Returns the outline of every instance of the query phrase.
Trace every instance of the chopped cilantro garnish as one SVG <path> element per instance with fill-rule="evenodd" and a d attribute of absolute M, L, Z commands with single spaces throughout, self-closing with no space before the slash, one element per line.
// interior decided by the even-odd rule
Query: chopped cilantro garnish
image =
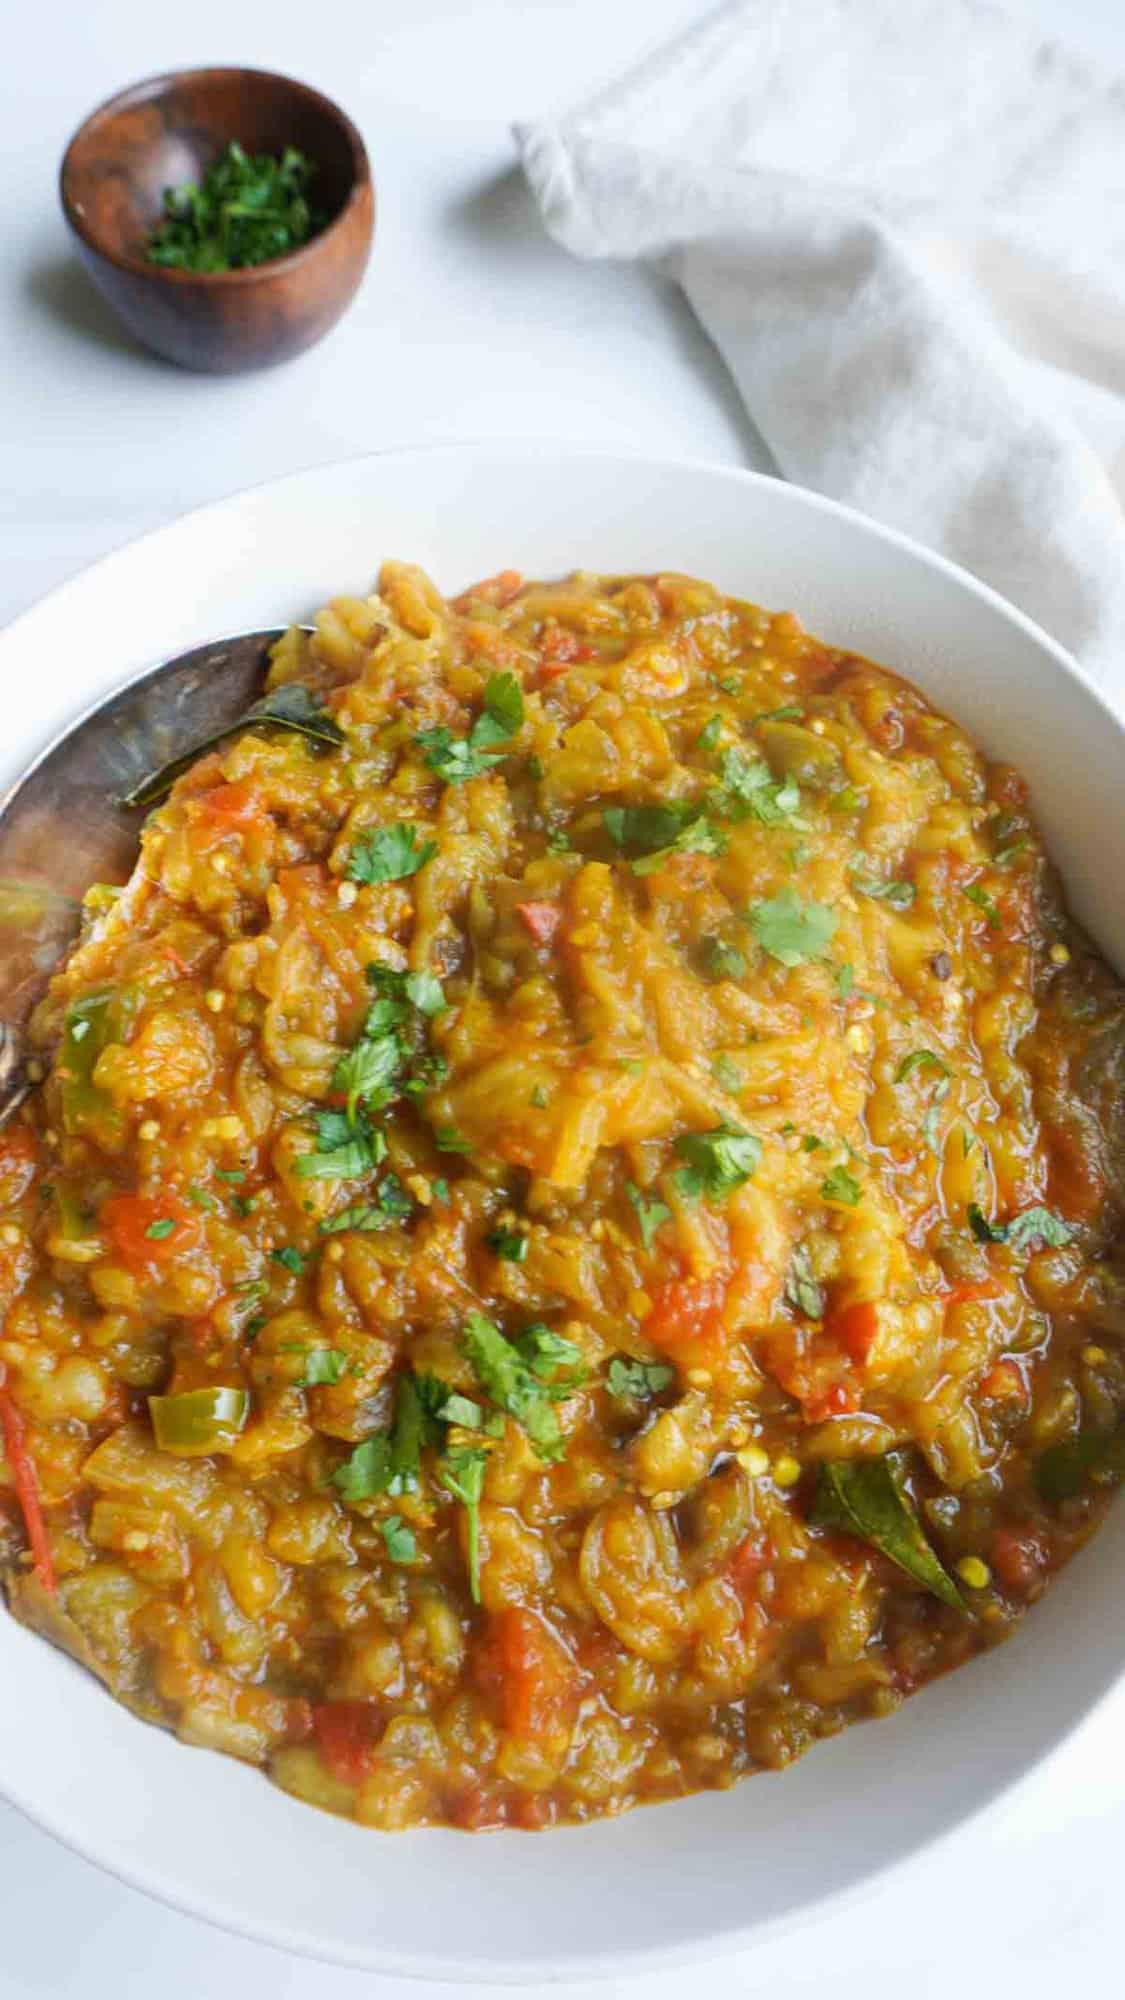
<path fill-rule="evenodd" d="M 708 1132 L 684 1134 L 675 1140 L 676 1151 L 687 1164 L 674 1175 L 678 1191 L 690 1200 L 702 1196 L 713 1202 L 720 1200 L 752 1177 L 760 1159 L 761 1141 L 751 1133 L 727 1126 L 722 1126 Z"/>
<path fill-rule="evenodd" d="M 969 1205 L 967 1213 L 972 1232 L 978 1241 L 986 1243 L 1005 1243 L 1016 1249 L 1024 1249 L 1037 1244 L 1052 1248 L 1066 1246 L 1075 1235 L 1072 1226 L 1043 1206 L 1034 1206 L 1007 1223 L 994 1224 L 989 1222 L 978 1205 L 974 1203 Z"/>
<path fill-rule="evenodd" d="M 753 904 L 749 912 L 750 926 L 757 941 L 768 954 L 787 967 L 823 957 L 837 926 L 836 914 L 828 906 L 812 902 L 804 903 L 792 888 L 784 888 L 776 897 Z"/>
<path fill-rule="evenodd" d="M 305 1271 L 307 1260 L 295 1247 L 289 1245 L 271 1250 L 270 1257 L 272 1261 L 282 1266 L 295 1275 L 301 1275 Z"/>
<path fill-rule="evenodd" d="M 891 907 L 899 911 L 904 911 L 912 906 L 915 899 L 915 889 L 913 883 L 900 879 L 884 880 L 859 866 L 852 869 L 852 883 L 857 891 L 873 900 L 885 901 Z"/>
<path fill-rule="evenodd" d="M 420 731 L 416 739 L 425 752 L 425 764 L 447 783 L 458 783 L 483 774 L 500 762 L 505 752 L 496 753 L 495 746 L 507 742 L 522 726 L 524 715 L 523 695 L 518 682 L 509 671 L 491 677 L 485 687 L 483 712 L 474 723 L 467 738 L 455 738 L 445 726 L 439 726 Z"/>
<path fill-rule="evenodd" d="M 801 720 L 804 712 L 801 706 L 791 704 L 779 707 L 772 710 L 758 713 L 752 719 L 752 726 L 763 722 L 770 721 Z"/>
<path fill-rule="evenodd" d="M 801 1146 L 802 1151 L 810 1153 L 821 1148 L 825 1142 L 813 1133 L 807 1133 L 802 1137 Z"/>
<path fill-rule="evenodd" d="M 335 1216 L 319 1222 L 319 1230 L 326 1235 L 353 1231 L 363 1233 L 379 1231 L 408 1218 L 413 1212 L 413 1203 L 395 1174 L 388 1172 L 380 1183 L 373 1202 L 350 1206 Z"/>
<path fill-rule="evenodd" d="M 433 1016 L 445 1011 L 446 1003 L 441 983 L 436 976 L 428 972 L 406 974 L 404 985 L 407 999 L 424 1016 Z"/>
<path fill-rule="evenodd" d="M 670 1385 L 674 1378 L 674 1369 L 664 1363 L 646 1363 L 629 1357 L 617 1356 L 610 1360 L 605 1384 L 611 1396 L 620 1400 L 644 1400 L 659 1394 Z"/>
<path fill-rule="evenodd" d="M 724 753 L 720 767 L 722 800 L 719 808 L 726 817 L 737 819 L 752 817 L 767 825 L 796 824 L 801 802 L 798 786 L 792 777 L 774 780 L 769 765 L 760 758 L 750 758 L 738 748 L 730 748 Z"/>
<path fill-rule="evenodd" d="M 444 1205 L 448 1205 L 450 1201 L 450 1190 L 448 1181 L 444 1178 L 438 1177 L 433 1180 L 431 1184 L 432 1190 L 435 1200 Z"/>
<path fill-rule="evenodd" d="M 854 1206 L 858 1204 L 862 1192 L 861 1185 L 851 1173 L 843 1166 L 836 1166 L 827 1176 L 821 1186 L 821 1195 L 825 1200 L 847 1206 Z"/>
<path fill-rule="evenodd" d="M 516 1346 L 489 1320 L 477 1312 L 468 1316 L 462 1334 L 462 1346 L 491 1402 L 519 1422 L 542 1459 L 560 1459 L 565 1449 L 555 1409 L 543 1385 Z"/>
<path fill-rule="evenodd" d="M 325 225 L 328 217 L 310 206 L 306 195 L 318 169 L 299 149 L 287 145 L 278 157 L 269 153 L 249 154 L 233 139 L 199 179 L 164 188 L 161 220 L 148 236 L 145 254 L 153 264 L 195 272 L 212 273 L 254 266 L 296 250 Z"/>
<path fill-rule="evenodd" d="M 416 1539 L 413 1529 L 406 1524 L 398 1514 L 387 1516 L 379 1525 L 389 1559 L 396 1564 L 409 1563 L 415 1559 L 417 1552 Z"/>
<path fill-rule="evenodd" d="M 219 1211 L 219 1204 L 215 1197 L 202 1188 L 194 1184 L 187 1189 L 187 1199 L 195 1207 L 203 1212 L 214 1213 Z"/>
<path fill-rule="evenodd" d="M 386 1492 L 392 1496 L 416 1490 L 419 1481 L 422 1447 L 436 1440 L 437 1428 L 418 1378 L 408 1374 L 399 1378 L 392 1428 L 362 1441 L 333 1475 L 333 1482 L 348 1505 Z"/>
<path fill-rule="evenodd" d="M 487 1457 L 486 1451 L 479 1447 L 466 1446 L 449 1451 L 438 1466 L 438 1478 L 442 1486 L 465 1507 L 467 1516 L 468 1565 L 470 1592 L 473 1603 L 480 1604 L 479 1504 L 482 1496 Z"/>
<path fill-rule="evenodd" d="M 810 1253 L 806 1245 L 800 1243 L 793 1251 L 785 1287 L 785 1296 L 788 1302 L 810 1320 L 822 1319 L 825 1309 L 825 1295 L 812 1270 Z"/>
<path fill-rule="evenodd" d="M 343 1350 L 327 1347 L 314 1347 L 307 1350 L 303 1371 L 296 1386 L 307 1388 L 319 1386 L 335 1386 L 341 1381 L 348 1364 L 348 1356 Z"/>
<path fill-rule="evenodd" d="M 716 715 L 710 718 L 698 736 L 698 746 L 708 752 L 716 748 L 721 736 L 723 727 L 722 716 Z"/>
<path fill-rule="evenodd" d="M 625 1186 L 626 1194 L 636 1213 L 643 1245 L 646 1251 L 651 1250 L 656 1233 L 665 1222 L 671 1219 L 672 1212 L 668 1206 L 658 1199 L 648 1199 L 632 1181 L 626 1181 Z"/>
<path fill-rule="evenodd" d="M 967 899 L 980 909 L 985 916 L 989 928 L 995 931 L 1002 929 L 1002 920 L 1000 912 L 994 900 L 978 881 L 963 886 L 963 893 Z"/>
<path fill-rule="evenodd" d="M 744 976 L 747 968 L 745 958 L 741 952 L 718 937 L 706 939 L 703 949 L 704 968 L 710 976 L 718 980 L 736 980 Z"/>
<path fill-rule="evenodd" d="M 844 963 L 837 968 L 836 977 L 837 992 L 841 999 L 846 999 L 853 990 L 855 977 L 853 966 L 849 963 Z"/>
<path fill-rule="evenodd" d="M 559 1386 L 565 1393 L 586 1377 L 580 1348 L 572 1341 L 542 1324 L 536 1322 L 516 1338 L 515 1346 L 536 1377 L 547 1380 L 555 1376 L 560 1368 L 570 1372 Z"/>
<path fill-rule="evenodd" d="M 332 1089 L 347 1094 L 347 1117 L 354 1122 L 360 1100 L 371 1110 L 378 1110 L 392 1100 L 403 1059 L 403 1046 L 395 1033 L 385 1033 L 372 1038 L 366 1035 L 338 1060 L 332 1074 Z"/>
<path fill-rule="evenodd" d="M 640 875 L 650 873 L 663 866 L 668 856 L 680 852 L 723 853 L 726 844 L 724 835 L 710 824 L 700 804 L 681 800 L 665 804 L 608 808 L 603 811 L 603 821 L 614 843 L 633 859 L 633 872 Z"/>
<path fill-rule="evenodd" d="M 176 1226 L 175 1220 L 171 1218 L 161 1218 L 151 1222 L 146 1228 L 144 1234 L 147 1240 L 161 1241 L 165 1239 L 172 1233 Z"/>
<path fill-rule="evenodd" d="M 495 1256 L 502 1261 L 521 1263 L 526 1260 L 529 1240 L 526 1234 L 519 1231 L 498 1227 L 486 1236 L 486 1243 Z"/>
<path fill-rule="evenodd" d="M 445 1422 L 464 1429 L 477 1430 L 482 1429 L 484 1424 L 484 1410 L 480 1403 L 458 1392 L 453 1392 L 440 1405 L 436 1414 Z"/>
<path fill-rule="evenodd" d="M 371 1171 L 385 1153 L 385 1141 L 380 1133 L 372 1132 L 362 1125 L 353 1131 L 346 1114 L 334 1111 L 322 1111 L 315 1114 L 317 1142 L 314 1150 L 299 1157 L 293 1162 L 293 1172 L 299 1178 L 344 1179 L 359 1178 Z"/>
<path fill-rule="evenodd" d="M 471 1152 L 471 1143 L 456 1127 L 448 1126 L 434 1127 L 433 1136 L 437 1149 L 444 1152 L 467 1154 Z"/>
<path fill-rule="evenodd" d="M 244 1169 L 226 1169 L 218 1168 L 216 1172 L 216 1177 L 226 1182 L 233 1183 L 243 1183 L 246 1177 Z"/>
<path fill-rule="evenodd" d="M 530 1095 L 529 1102 L 533 1108 L 546 1108 L 549 1103 L 549 1092 L 541 1085 L 536 1085 Z"/>
<path fill-rule="evenodd" d="M 933 1069 L 946 1078 L 950 1075 L 950 1069 L 945 1060 L 927 1047 L 911 1052 L 901 1060 L 895 1072 L 894 1079 L 896 1084 L 906 1080 L 916 1071 L 923 1068 Z"/>
<path fill-rule="evenodd" d="M 720 1053 L 712 1062 L 712 1072 L 716 1080 L 724 1090 L 737 1095 L 743 1087 L 743 1076 L 736 1063 L 726 1053 Z"/>
<path fill-rule="evenodd" d="M 418 830 L 412 825 L 399 823 L 394 825 L 364 830 L 358 837 L 348 862 L 346 873 L 350 881 L 366 884 L 389 883 L 410 877 L 438 853 L 437 844 L 432 840 L 420 840 Z"/>

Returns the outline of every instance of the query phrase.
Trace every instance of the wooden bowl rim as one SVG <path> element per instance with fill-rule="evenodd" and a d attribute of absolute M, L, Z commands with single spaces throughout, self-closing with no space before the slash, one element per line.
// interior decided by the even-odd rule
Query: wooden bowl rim
<path fill-rule="evenodd" d="M 59 170 L 59 197 L 68 224 L 93 252 L 122 271 L 181 286 L 225 287 L 258 283 L 288 273 L 310 259 L 338 231 L 368 191 L 374 198 L 373 179 L 365 143 L 356 125 L 338 104 L 314 87 L 281 73 L 243 66 L 206 65 L 159 73 L 140 80 L 104 100 L 83 119 L 68 142 Z M 298 248 L 258 264 L 224 271 L 200 272 L 162 265 L 115 251 L 89 225 L 84 211 L 77 208 L 67 187 L 73 175 L 72 155 L 96 123 L 138 102 L 154 99 L 187 82 L 203 82 L 219 79 L 263 79 L 313 103 L 336 123 L 348 144 L 352 168 L 351 185 L 343 205 L 328 225 Z"/>

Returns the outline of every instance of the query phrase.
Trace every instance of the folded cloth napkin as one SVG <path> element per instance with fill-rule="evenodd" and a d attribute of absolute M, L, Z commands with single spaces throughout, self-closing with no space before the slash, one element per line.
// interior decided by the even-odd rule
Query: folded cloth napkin
<path fill-rule="evenodd" d="M 643 260 L 677 281 L 721 352 L 780 474 L 843 500 L 945 552 L 1012 599 L 1072 651 L 1109 692 L 1125 695 L 1125 85 L 980 0 L 735 0 L 561 121 L 516 128 L 526 170 L 549 232 L 580 257 Z"/>

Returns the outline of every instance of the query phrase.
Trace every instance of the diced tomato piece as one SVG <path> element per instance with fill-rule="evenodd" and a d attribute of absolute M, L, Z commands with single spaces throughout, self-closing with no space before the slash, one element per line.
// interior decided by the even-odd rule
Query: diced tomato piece
<path fill-rule="evenodd" d="M 34 1572 L 44 1590 L 53 1595 L 58 1587 L 43 1514 L 36 1467 L 27 1445 L 22 1416 L 5 1385 L 5 1372 L 0 1368 L 0 1429 L 33 1560 Z"/>
<path fill-rule="evenodd" d="M 261 808 L 260 794 L 247 782 L 230 782 L 221 784 L 202 795 L 198 803 L 198 810 L 208 817 L 232 825 L 245 825 L 257 816 Z"/>
<path fill-rule="evenodd" d="M 771 1540 L 751 1531 L 735 1549 L 728 1566 L 730 1576 L 739 1592 L 748 1588 L 773 1558 L 775 1552 Z"/>
<path fill-rule="evenodd" d="M 946 1311 L 960 1305 L 993 1301 L 1002 1295 L 1003 1288 L 995 1279 L 976 1282 L 966 1282 L 955 1286 L 945 1295 L 944 1304 Z"/>
<path fill-rule="evenodd" d="M 488 1636 L 478 1659 L 478 1679 L 496 1698 L 503 1728 L 518 1738 L 549 1743 L 569 1740 L 581 1687 L 581 1673 L 567 1647 L 544 1617 L 521 1606 L 509 1606 L 492 1616 Z"/>
<path fill-rule="evenodd" d="M 174 1193 L 164 1192 L 155 1197 L 125 1194 L 111 1196 L 101 1205 L 100 1220 L 119 1255 L 134 1271 L 164 1266 L 199 1245 L 201 1234 L 199 1220 Z"/>
<path fill-rule="evenodd" d="M 854 1303 L 830 1314 L 826 1322 L 825 1331 L 856 1364 L 862 1366 L 866 1361 L 879 1332 L 878 1307 L 875 1301 L 864 1301 Z"/>
<path fill-rule="evenodd" d="M 981 1389 L 984 1396 L 991 1399 L 1013 1401 L 1026 1399 L 1026 1384 L 1019 1368 L 1012 1360 L 1002 1359 L 993 1365 L 981 1381 Z"/>
<path fill-rule="evenodd" d="M 855 1391 L 847 1383 L 839 1382 L 834 1384 L 822 1394 L 814 1396 L 802 1403 L 802 1416 L 807 1423 L 820 1423 L 833 1416 L 853 1413 L 859 1406 L 859 1400 Z"/>
<path fill-rule="evenodd" d="M 1049 1562 L 1049 1551 L 1042 1537 L 1030 1527 L 1021 1531 L 1001 1525 L 993 1533 L 990 1548 L 991 1565 L 1004 1588 L 1016 1595 L 1026 1596 L 1036 1588 Z"/>
<path fill-rule="evenodd" d="M 576 633 L 559 626 L 548 626 L 541 635 L 539 642 L 540 656 L 544 667 L 555 667 L 561 669 L 572 663 L 587 661 L 595 657 L 594 650 L 590 645 L 580 639 Z"/>
<path fill-rule="evenodd" d="M 538 1831 L 554 1824 L 557 1818 L 557 1807 L 550 1795 L 532 1794 L 521 1798 L 515 1805 L 512 1815 L 514 1823 L 525 1830 Z"/>
<path fill-rule="evenodd" d="M 546 945 L 551 943 L 562 920 L 563 913 L 560 905 L 553 900 L 523 902 L 516 905 L 516 913 L 532 938 L 537 944 Z"/>
<path fill-rule="evenodd" d="M 360 1784 L 372 1768 L 376 1740 L 381 1730 L 382 1715 L 378 1702 L 362 1699 L 347 1699 L 314 1704 L 312 1711 L 312 1732 L 321 1756 L 334 1777 L 346 1784 Z"/>
<path fill-rule="evenodd" d="M 521 573 L 513 569 L 507 569 L 472 585 L 455 600 L 455 608 L 460 611 L 466 610 L 472 601 L 485 602 L 500 608 L 512 601 L 522 588 L 523 581 Z"/>
<path fill-rule="evenodd" d="M 722 1316 L 727 1290 L 727 1280 L 725 1276 L 704 1280 L 676 1279 L 655 1287 L 651 1294 L 652 1305 L 643 1327 L 646 1338 L 661 1349 L 673 1349 L 720 1334 L 722 1329 Z"/>

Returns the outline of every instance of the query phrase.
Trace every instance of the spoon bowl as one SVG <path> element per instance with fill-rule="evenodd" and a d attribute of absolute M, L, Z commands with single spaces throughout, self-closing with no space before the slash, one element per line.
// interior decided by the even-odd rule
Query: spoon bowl
<path fill-rule="evenodd" d="M 146 672 L 103 700 L 51 744 L 0 801 L 0 1125 L 25 1094 L 24 1031 L 30 1014 L 78 933 L 83 896 L 93 882 L 123 883 L 135 862 L 143 813 L 120 802 L 146 774 L 239 720 L 260 688 L 269 650 L 285 628 L 274 628 L 210 642 Z"/>

